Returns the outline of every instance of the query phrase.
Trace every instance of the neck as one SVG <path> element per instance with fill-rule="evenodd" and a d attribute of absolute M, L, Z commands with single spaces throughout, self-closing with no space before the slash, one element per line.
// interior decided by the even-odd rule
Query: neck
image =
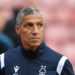
<path fill-rule="evenodd" d="M 23 46 L 24 49 L 29 51 L 30 50 L 32 52 L 36 52 L 38 48 L 39 47 L 32 46 L 34 47 L 30 46 L 31 47 L 27 46 Z"/>
<path fill-rule="evenodd" d="M 38 49 L 34 47 L 32 48 L 26 47 L 22 45 L 21 46 L 22 52 L 25 57 L 30 58 L 36 58 L 37 57 Z"/>

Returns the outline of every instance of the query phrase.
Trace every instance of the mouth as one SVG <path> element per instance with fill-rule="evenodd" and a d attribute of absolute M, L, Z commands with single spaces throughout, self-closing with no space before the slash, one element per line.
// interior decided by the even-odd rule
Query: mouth
<path fill-rule="evenodd" d="M 30 38 L 33 40 L 39 40 L 41 38 Z"/>
<path fill-rule="evenodd" d="M 40 40 L 40 38 L 30 38 L 31 40 L 36 41 Z"/>

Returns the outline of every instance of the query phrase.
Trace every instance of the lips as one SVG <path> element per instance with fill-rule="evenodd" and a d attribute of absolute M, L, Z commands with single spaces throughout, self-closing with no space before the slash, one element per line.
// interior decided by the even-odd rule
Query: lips
<path fill-rule="evenodd" d="M 32 39 L 37 39 L 37 40 L 41 38 L 29 38 Z"/>
<path fill-rule="evenodd" d="M 40 39 L 40 37 L 39 37 L 33 36 L 35 37 L 30 37 L 30 39 Z"/>
<path fill-rule="evenodd" d="M 41 39 L 39 38 L 29 38 L 32 39 Z"/>

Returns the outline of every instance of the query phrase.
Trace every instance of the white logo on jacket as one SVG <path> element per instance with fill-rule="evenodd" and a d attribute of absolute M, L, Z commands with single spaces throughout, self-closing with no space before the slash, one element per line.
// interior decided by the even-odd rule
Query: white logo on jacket
<path fill-rule="evenodd" d="M 46 73 L 46 66 L 41 65 L 41 67 L 39 71 L 39 75 L 45 75 Z"/>
<path fill-rule="evenodd" d="M 18 66 L 14 66 L 14 71 L 16 72 L 12 75 L 18 75 L 18 71 L 20 67 Z"/>

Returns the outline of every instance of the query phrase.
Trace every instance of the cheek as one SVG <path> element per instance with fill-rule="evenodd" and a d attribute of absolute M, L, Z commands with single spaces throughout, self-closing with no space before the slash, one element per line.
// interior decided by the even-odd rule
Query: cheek
<path fill-rule="evenodd" d="M 24 31 L 21 31 L 20 35 L 23 40 L 28 40 L 30 35 L 31 34 L 27 31 L 23 30 Z"/>
<path fill-rule="evenodd" d="M 45 35 L 43 29 L 40 34 L 41 39 L 45 39 L 44 38 Z"/>

